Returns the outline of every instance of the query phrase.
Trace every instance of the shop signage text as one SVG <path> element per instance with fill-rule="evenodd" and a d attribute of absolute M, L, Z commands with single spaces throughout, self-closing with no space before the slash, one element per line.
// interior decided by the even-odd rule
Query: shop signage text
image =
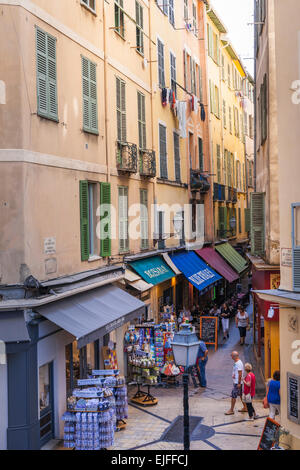
<path fill-rule="evenodd" d="M 162 265 L 162 266 L 150 269 L 146 271 L 145 270 L 145 274 L 150 278 L 153 278 L 161 276 L 167 273 L 169 273 L 168 272 L 167 268 Z"/>
<path fill-rule="evenodd" d="M 214 277 L 214 275 L 209 269 L 205 269 L 205 270 L 200 271 L 197 273 L 196 273 L 189 277 L 190 282 L 200 285 L 204 282 Z"/>

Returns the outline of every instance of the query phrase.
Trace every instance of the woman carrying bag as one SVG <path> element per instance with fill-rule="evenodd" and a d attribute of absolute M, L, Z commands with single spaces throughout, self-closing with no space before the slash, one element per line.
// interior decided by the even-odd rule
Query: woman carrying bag
<path fill-rule="evenodd" d="M 246 421 L 253 421 L 259 417 L 254 410 L 252 402 L 255 395 L 255 389 L 256 379 L 254 373 L 252 372 L 252 368 L 251 364 L 247 363 L 245 365 L 245 371 L 247 375 L 245 377 L 243 383 L 243 388 L 242 401 L 246 404 L 248 412 L 249 417 Z"/>

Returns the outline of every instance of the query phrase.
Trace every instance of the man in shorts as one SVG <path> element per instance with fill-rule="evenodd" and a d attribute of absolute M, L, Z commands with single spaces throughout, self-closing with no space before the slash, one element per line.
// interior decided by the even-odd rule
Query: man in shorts
<path fill-rule="evenodd" d="M 232 374 L 233 382 L 233 388 L 231 394 L 231 407 L 224 415 L 233 415 L 236 402 L 236 400 L 239 396 L 242 400 L 242 386 L 244 374 L 244 367 L 243 363 L 239 358 L 239 354 L 236 350 L 231 353 L 231 356 L 234 362 Z M 240 412 L 247 412 L 247 408 L 246 404 L 242 402 L 244 407 L 238 411 Z"/>

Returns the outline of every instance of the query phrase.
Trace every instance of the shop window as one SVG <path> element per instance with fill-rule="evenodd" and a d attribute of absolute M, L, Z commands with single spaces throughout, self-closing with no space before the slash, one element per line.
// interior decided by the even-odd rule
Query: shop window
<path fill-rule="evenodd" d="M 75 342 L 66 346 L 65 354 L 66 360 L 66 393 L 67 397 L 71 396 L 73 390 L 77 385 L 77 380 L 80 379 L 86 378 L 90 375 L 92 375 L 92 370 L 99 368 L 99 341 L 91 343 L 84 347 L 79 350 L 76 341 Z"/>
<path fill-rule="evenodd" d="M 40 432 L 41 446 L 43 445 L 54 437 L 53 412 L 53 378 L 52 380 L 53 372 L 53 363 L 49 363 L 39 368 L 39 402 L 40 424 Z"/>

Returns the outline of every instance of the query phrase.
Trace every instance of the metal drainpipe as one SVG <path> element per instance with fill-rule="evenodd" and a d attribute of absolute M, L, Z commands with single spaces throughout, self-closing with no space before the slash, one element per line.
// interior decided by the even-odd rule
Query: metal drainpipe
<path fill-rule="evenodd" d="M 258 27 L 255 23 L 254 28 L 254 91 L 253 89 L 254 93 L 253 99 L 254 103 L 254 191 L 255 193 L 257 188 L 256 185 L 256 170 L 257 150 L 257 101 L 256 103 L 257 95 L 256 81 L 257 77 L 256 64 L 257 60 L 256 59 L 257 41 L 256 28 Z M 252 0 L 254 1 L 254 24 L 257 20 L 257 15 L 256 0 Z"/>
<path fill-rule="evenodd" d="M 149 12 L 148 10 L 149 18 L 149 47 L 150 77 L 150 90 L 151 96 L 150 94 L 151 112 L 151 128 L 152 148 L 154 149 L 154 107 L 153 100 L 154 102 L 153 89 L 153 80 L 152 73 L 153 69 L 152 54 L 152 41 L 151 43 L 152 35 L 152 31 L 151 10 L 152 2 L 149 2 Z M 156 176 L 153 182 L 153 192 L 154 210 L 151 209 L 151 216 L 153 215 L 154 219 L 151 225 L 152 235 L 156 228 L 156 218 L 157 210 L 156 203 L 157 205 L 156 188 L 156 183 L 158 167 L 157 162 L 157 148 L 155 153 L 156 163 Z"/>

